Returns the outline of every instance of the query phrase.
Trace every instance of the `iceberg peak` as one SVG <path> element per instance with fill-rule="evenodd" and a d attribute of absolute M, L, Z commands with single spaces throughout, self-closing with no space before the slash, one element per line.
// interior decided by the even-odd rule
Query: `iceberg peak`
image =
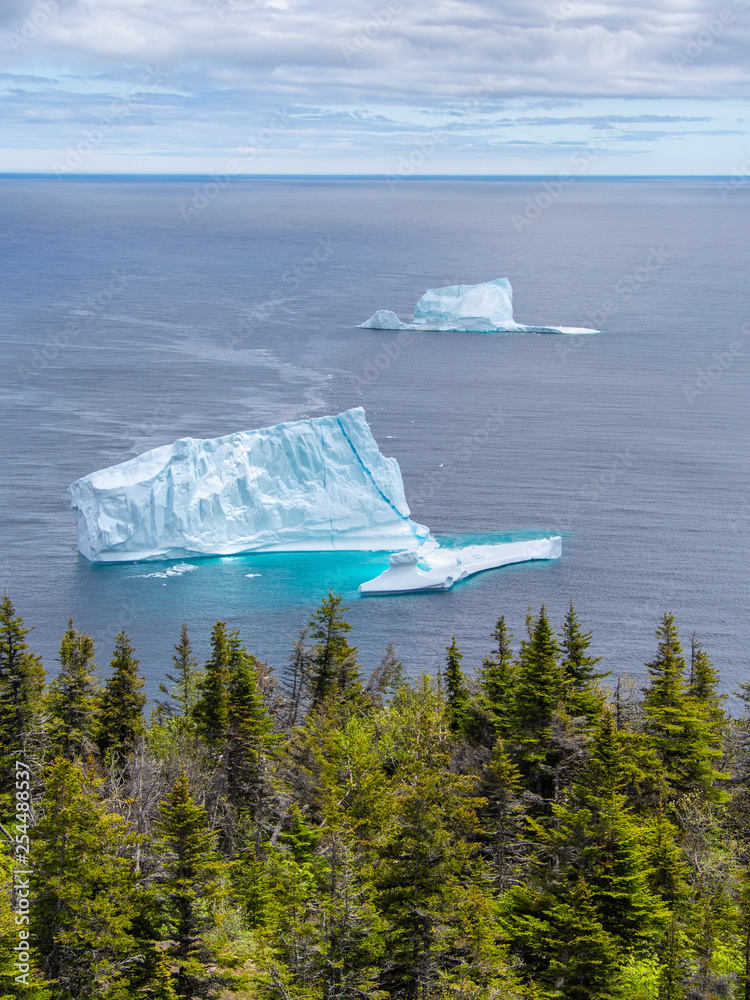
<path fill-rule="evenodd" d="M 414 330 L 452 332 L 501 332 L 591 334 L 600 332 L 586 328 L 551 326 L 533 326 L 516 323 L 513 317 L 512 288 L 509 279 L 500 277 L 491 281 L 472 285 L 462 284 L 426 290 L 415 306 L 413 323 L 404 323 L 390 310 L 380 309 L 359 327 L 369 329 Z"/>
<path fill-rule="evenodd" d="M 204 440 L 184 438 L 78 480 L 67 489 L 77 519 L 79 551 L 93 563 L 182 558 L 199 555 L 223 555 L 255 551 L 398 550 L 418 545 L 430 531 L 410 519 L 398 462 L 381 454 L 360 407 L 334 416 L 325 416 Z"/>

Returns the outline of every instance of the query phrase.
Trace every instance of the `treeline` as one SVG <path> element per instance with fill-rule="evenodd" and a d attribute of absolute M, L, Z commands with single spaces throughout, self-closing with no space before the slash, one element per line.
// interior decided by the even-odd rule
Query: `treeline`
<path fill-rule="evenodd" d="M 238 632 L 216 622 L 208 661 L 199 667 L 184 625 L 162 693 L 148 719 L 139 664 L 126 634 L 118 634 L 106 682 L 96 680 L 93 641 L 70 624 L 61 642 L 58 673 L 50 683 L 8 596 L 0 604 L 0 863 L 5 891 L 0 896 L 0 1000 L 107 1000 L 205 998 L 276 1000 L 443 1000 L 671 1000 L 750 999 L 750 718 L 729 719 L 718 691 L 719 676 L 694 636 L 686 657 L 672 615 L 662 617 L 645 688 L 604 673 L 572 605 L 557 633 L 543 609 L 527 616 L 525 632 L 516 645 L 502 617 L 492 634 L 493 647 L 472 677 L 453 638 L 441 677 L 405 682 L 393 647 L 365 679 L 340 596 L 330 593 L 293 645 L 289 662 L 277 675 L 247 651 Z"/>

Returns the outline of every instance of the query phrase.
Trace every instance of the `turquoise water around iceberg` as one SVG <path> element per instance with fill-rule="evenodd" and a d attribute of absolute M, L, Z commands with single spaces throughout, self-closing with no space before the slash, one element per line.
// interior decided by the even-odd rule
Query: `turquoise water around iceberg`
<path fill-rule="evenodd" d="M 383 603 L 386 624 L 412 601 L 434 601 L 436 613 L 447 594 L 439 592 L 363 596 L 358 593 L 359 584 L 378 575 L 389 566 L 389 552 L 284 552 L 132 563 L 93 565 L 80 556 L 76 573 L 79 604 L 97 606 L 102 625 L 92 632 L 104 664 L 114 634 L 121 629 L 133 633 L 146 608 L 151 627 L 163 632 L 161 644 L 165 649 L 178 638 L 174 631 L 184 619 L 189 621 L 193 640 L 201 655 L 207 648 L 207 640 L 214 622 L 221 619 L 240 629 L 248 648 L 277 665 L 285 660 L 292 636 L 307 624 L 310 614 L 331 589 L 343 595 L 353 622 L 359 617 L 357 605 Z M 454 533 L 436 538 L 444 547 L 455 549 L 470 545 L 518 541 L 540 537 L 540 531 L 520 530 L 500 533 Z M 367 634 L 358 629 L 352 640 L 360 645 L 364 661 L 373 666 L 390 635 Z M 486 572 L 500 574 L 550 565 L 543 561 L 504 567 Z M 482 572 L 454 586 L 454 590 L 476 587 L 487 574 Z M 149 669 L 150 689 L 158 680 Z"/>

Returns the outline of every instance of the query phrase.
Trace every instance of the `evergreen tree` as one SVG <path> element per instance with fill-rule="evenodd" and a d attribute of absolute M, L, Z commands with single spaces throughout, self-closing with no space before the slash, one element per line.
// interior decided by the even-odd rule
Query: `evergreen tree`
<path fill-rule="evenodd" d="M 609 672 L 596 672 L 594 668 L 602 657 L 592 657 L 587 653 L 592 639 L 592 632 L 584 633 L 581 629 L 572 601 L 565 618 L 561 634 L 562 666 L 567 684 L 567 709 L 573 717 L 583 716 L 591 723 L 595 723 L 600 716 L 604 700 L 595 686 L 596 681 L 609 676 Z"/>
<path fill-rule="evenodd" d="M 342 606 L 343 597 L 336 594 L 331 590 L 309 622 L 314 649 L 310 672 L 310 683 L 312 694 L 312 709 L 317 709 L 330 697 L 335 697 L 340 703 L 357 702 L 361 695 L 362 687 L 357 659 L 358 649 L 349 645 L 346 637 L 353 627 L 341 617 L 349 609 Z"/>
<path fill-rule="evenodd" d="M 518 747 L 522 772 L 530 790 L 545 799 L 552 800 L 555 796 L 554 772 L 556 760 L 565 749 L 558 746 L 554 740 L 555 718 L 563 707 L 567 689 L 563 672 L 558 661 L 559 648 L 546 615 L 546 610 L 543 605 L 537 619 L 527 617 L 528 639 L 522 642 L 516 673 L 513 712 L 514 741 Z"/>
<path fill-rule="evenodd" d="M 559 995 L 569 1000 L 611 1000 L 610 992 L 619 957 L 616 941 L 604 928 L 599 920 L 593 894 L 583 877 L 579 877 L 565 901 L 557 902 L 548 913 L 548 929 L 544 937 L 544 950 L 549 954 L 549 964 L 546 977 Z"/>
<path fill-rule="evenodd" d="M 231 673 L 232 641 L 225 622 L 218 621 L 212 630 L 211 641 L 211 656 L 205 666 L 203 678 L 200 687 L 200 695 L 193 709 L 193 714 L 199 733 L 211 747 L 220 747 L 226 735 L 229 715 L 229 688 Z"/>
<path fill-rule="evenodd" d="M 486 804 L 481 810 L 485 842 L 493 862 L 495 883 L 498 890 L 502 892 L 511 884 L 525 854 L 527 844 L 523 831 L 524 823 L 521 775 L 503 741 L 499 739 L 493 748 L 489 766 L 484 773 L 479 791 L 486 799 Z"/>
<path fill-rule="evenodd" d="M 133 932 L 133 922 L 138 913 L 138 900 L 132 863 L 122 852 L 128 840 L 122 819 L 107 812 L 97 798 L 97 785 L 86 778 L 79 764 L 60 757 L 48 769 L 41 816 L 33 830 L 31 931 L 39 950 L 45 975 L 55 982 L 54 1000 L 102 1000 L 129 995 L 129 985 L 140 980 L 141 947 Z"/>
<path fill-rule="evenodd" d="M 159 703 L 159 707 L 169 715 L 177 714 L 180 720 L 179 729 L 188 730 L 192 725 L 192 715 L 199 698 L 202 675 L 196 658 L 193 653 L 192 644 L 189 636 L 187 624 L 182 623 L 180 641 L 173 647 L 175 651 L 172 657 L 174 665 L 174 673 L 166 673 L 165 678 L 172 683 L 171 689 L 164 683 L 160 683 L 159 688 L 160 692 L 169 696 L 172 701 Z"/>
<path fill-rule="evenodd" d="M 161 939 L 169 942 L 168 952 L 173 964 L 172 981 L 176 995 L 183 1000 L 206 996 L 222 980 L 212 966 L 212 954 L 203 937 L 214 923 L 214 908 L 222 893 L 222 863 L 215 849 L 215 838 L 208 826 L 205 809 L 195 803 L 190 793 L 187 777 L 183 771 L 161 804 L 160 817 L 156 825 L 157 839 L 156 844 L 161 862 L 161 869 L 158 875 L 158 918 Z"/>
<path fill-rule="evenodd" d="M 226 763 L 230 799 L 240 813 L 249 815 L 255 827 L 255 853 L 259 857 L 264 802 L 269 790 L 269 783 L 267 758 L 277 740 L 272 736 L 272 726 L 259 685 L 257 660 L 243 648 L 237 632 L 229 635 L 230 652 L 229 665 Z"/>
<path fill-rule="evenodd" d="M 513 636 L 509 634 L 504 616 L 500 617 L 492 634 L 497 646 L 490 655 L 484 658 L 478 677 L 479 693 L 479 709 L 489 718 L 493 731 L 499 738 L 505 738 L 512 733 L 513 707 L 513 699 L 515 683 L 512 643 Z"/>
<path fill-rule="evenodd" d="M 75 629 L 71 618 L 61 644 L 59 659 L 62 668 L 50 687 L 50 708 L 53 736 L 63 755 L 71 760 L 91 753 L 94 748 L 93 736 L 96 726 L 96 708 L 98 689 L 93 673 L 96 669 L 93 659 L 95 653 L 93 639 Z"/>
<path fill-rule="evenodd" d="M 50 1000 L 51 994 L 50 984 L 41 977 L 38 949 L 30 933 L 27 914 L 21 914 L 17 907 L 18 899 L 13 899 L 14 892 L 21 878 L 19 861 L 7 854 L 4 847 L 0 845 L 0 884 L 11 892 L 0 891 L 0 999 L 5 1000 Z M 27 946 L 28 952 L 23 952 L 18 946 Z M 16 913 L 13 906 L 16 902 Z"/>
<path fill-rule="evenodd" d="M 658 651 L 656 659 L 647 665 L 651 680 L 645 690 L 644 704 L 647 717 L 647 729 L 653 746 L 664 764 L 668 782 L 674 794 L 684 794 L 696 791 L 711 799 L 720 799 L 724 796 L 715 786 L 715 781 L 723 776 L 714 768 L 714 762 L 721 752 L 717 747 L 714 724 L 709 710 L 704 707 L 707 703 L 688 696 L 685 684 L 686 666 L 674 617 L 667 612 L 663 618 L 657 631 Z"/>
<path fill-rule="evenodd" d="M 700 718 L 706 745 L 713 757 L 717 758 L 721 755 L 728 724 L 728 719 L 721 705 L 727 696 L 718 693 L 719 675 L 706 652 L 693 634 L 691 645 L 690 681 L 687 693 L 690 701 Z"/>
<path fill-rule="evenodd" d="M 446 665 L 444 676 L 447 706 L 446 704 L 448 722 L 452 732 L 458 735 L 464 734 L 467 721 L 467 711 L 469 698 L 460 664 L 464 654 L 460 653 L 454 634 L 451 645 L 447 649 Z"/>
<path fill-rule="evenodd" d="M 0 772 L 0 791 L 8 792 L 15 786 L 14 760 L 27 758 L 29 738 L 36 725 L 45 683 L 45 673 L 40 659 L 30 651 L 24 638 L 33 630 L 24 628 L 23 619 L 15 614 L 15 609 L 5 592 L 0 605 Z"/>
<path fill-rule="evenodd" d="M 122 631 L 116 636 L 114 654 L 111 663 L 112 672 L 106 683 L 100 702 L 98 723 L 99 727 L 98 744 L 101 753 L 120 758 L 133 751 L 138 738 L 144 734 L 143 710 L 147 699 L 141 690 L 146 682 L 138 673 L 139 661 L 134 658 L 132 646 L 126 634 Z"/>

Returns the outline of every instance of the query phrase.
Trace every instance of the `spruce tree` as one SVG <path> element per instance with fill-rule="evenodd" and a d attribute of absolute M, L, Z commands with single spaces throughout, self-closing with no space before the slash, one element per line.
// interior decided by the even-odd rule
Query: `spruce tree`
<path fill-rule="evenodd" d="M 509 633 L 504 616 L 500 616 L 492 635 L 496 642 L 496 647 L 490 655 L 484 658 L 478 677 L 480 711 L 489 718 L 493 731 L 499 738 L 506 738 L 512 731 L 514 686 L 515 682 L 512 643 L 513 636 Z"/>
<path fill-rule="evenodd" d="M 341 617 L 349 609 L 342 606 L 343 596 L 330 590 L 327 598 L 323 600 L 320 607 L 309 622 L 311 639 L 315 645 L 310 670 L 310 684 L 312 695 L 312 710 L 318 709 L 332 695 L 340 703 L 357 702 L 361 696 L 362 687 L 357 659 L 358 649 L 349 645 L 346 637 L 353 627 Z"/>
<path fill-rule="evenodd" d="M 724 776 L 714 768 L 714 762 L 721 752 L 717 745 L 715 721 L 703 702 L 687 695 L 685 677 L 686 665 L 673 615 L 666 612 L 657 630 L 658 648 L 657 658 L 646 665 L 651 679 L 645 690 L 644 705 L 647 717 L 647 730 L 652 744 L 664 765 L 668 782 L 674 794 L 685 794 L 695 791 L 712 800 L 722 800 L 723 794 L 715 785 L 716 780 Z"/>
<path fill-rule="evenodd" d="M 165 678 L 173 684 L 170 689 L 163 681 L 159 686 L 160 692 L 169 696 L 171 700 L 167 702 L 160 702 L 159 707 L 168 715 L 177 715 L 180 721 L 177 727 L 181 730 L 189 730 L 193 724 L 192 715 L 199 697 L 202 674 L 198 667 L 198 662 L 193 652 L 187 624 L 182 623 L 180 641 L 175 645 L 172 660 L 174 664 L 174 673 L 165 673 Z"/>
<path fill-rule="evenodd" d="M 569 1000 L 611 1000 L 611 987 L 619 960 L 619 949 L 615 938 L 605 930 L 599 919 L 593 893 L 583 877 L 579 876 L 564 900 L 559 901 L 549 910 L 543 947 L 549 958 L 549 964 L 545 977 L 558 994 Z"/>
<path fill-rule="evenodd" d="M 50 687 L 50 709 L 53 737 L 61 752 L 70 760 L 84 756 L 93 752 L 98 688 L 94 676 L 96 666 L 93 662 L 95 652 L 93 639 L 75 629 L 71 618 L 61 644 L 59 659 L 62 668 Z"/>
<path fill-rule="evenodd" d="M 157 878 L 158 918 L 161 939 L 169 943 L 168 952 L 172 962 L 172 983 L 177 996 L 183 1000 L 205 996 L 221 979 L 212 966 L 212 954 L 203 937 L 214 924 L 214 909 L 222 893 L 222 863 L 215 849 L 215 838 L 208 826 L 206 811 L 193 800 L 186 775 L 183 771 L 161 804 L 159 818 L 156 824 L 156 845 L 161 863 Z"/>
<path fill-rule="evenodd" d="M 229 686 L 231 673 L 232 641 L 225 622 L 218 621 L 212 630 L 211 641 L 211 655 L 205 666 L 203 678 L 200 687 L 200 695 L 194 706 L 193 715 L 199 733 L 211 747 L 220 747 L 226 735 L 229 713 Z"/>
<path fill-rule="evenodd" d="M 132 752 L 138 739 L 144 732 L 143 710 L 147 700 L 142 691 L 146 680 L 138 674 L 139 661 L 134 658 L 134 652 L 126 633 L 122 631 L 116 636 L 114 654 L 111 663 L 112 672 L 106 683 L 100 702 L 98 723 L 99 729 L 98 744 L 101 755 L 111 754 L 113 758 L 120 759 Z"/>
<path fill-rule="evenodd" d="M 277 740 L 272 734 L 272 721 L 268 714 L 258 681 L 258 663 L 254 656 L 248 654 L 242 645 L 238 633 L 232 633 L 229 638 L 230 649 L 229 668 L 226 761 L 227 777 L 230 798 L 240 814 L 248 814 L 255 826 L 255 854 L 259 856 L 264 801 L 270 790 L 267 759 Z"/>
<path fill-rule="evenodd" d="M 48 768 L 40 819 L 32 830 L 32 935 L 38 947 L 45 975 L 55 982 L 54 1000 L 104 1000 L 130 994 L 129 984 L 139 981 L 142 947 L 134 935 L 133 924 L 139 913 L 135 873 L 124 849 L 129 841 L 122 818 L 107 812 L 97 796 L 97 783 L 87 778 L 80 765 L 60 757 Z"/>
<path fill-rule="evenodd" d="M 592 632 L 583 632 L 573 605 L 571 601 L 561 632 L 562 667 L 567 683 L 567 709 L 573 717 L 583 716 L 591 723 L 596 723 L 601 713 L 603 702 L 602 696 L 595 687 L 595 682 L 608 676 L 609 672 L 596 672 L 595 667 L 602 657 L 591 657 L 588 653 L 592 638 Z"/>
<path fill-rule="evenodd" d="M 447 704 L 446 706 L 448 723 L 452 732 L 458 735 L 463 735 L 467 721 L 467 713 L 469 698 L 460 664 L 464 654 L 460 652 L 454 635 L 450 646 L 446 648 L 447 653 L 444 677 Z"/>
<path fill-rule="evenodd" d="M 515 677 L 513 713 L 514 742 L 518 749 L 520 766 L 529 788 L 533 793 L 549 801 L 556 797 L 555 767 L 566 750 L 555 737 L 555 721 L 563 708 L 567 689 L 564 675 L 558 659 L 559 647 L 546 616 L 546 610 L 543 605 L 538 617 L 527 616 L 528 639 L 522 642 Z"/>
<path fill-rule="evenodd" d="M 22 617 L 16 616 L 15 609 L 5 592 L 0 605 L 0 772 L 0 791 L 7 792 L 15 786 L 14 761 L 27 759 L 29 749 L 28 743 L 36 724 L 40 709 L 40 703 L 45 683 L 45 673 L 40 659 L 30 651 L 25 638 L 32 630 L 24 627 Z"/>

